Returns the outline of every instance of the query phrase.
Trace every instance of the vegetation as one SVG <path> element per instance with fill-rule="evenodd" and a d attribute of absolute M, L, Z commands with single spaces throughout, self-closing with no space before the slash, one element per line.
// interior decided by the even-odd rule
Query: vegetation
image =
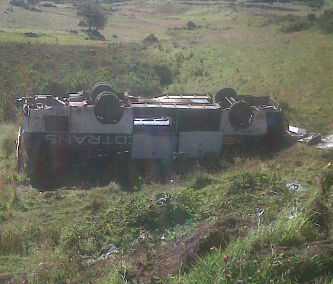
<path fill-rule="evenodd" d="M 39 0 L 11 0 L 10 3 L 13 6 L 21 7 L 28 10 L 34 11 L 38 11 L 35 7 L 35 5 L 39 3 Z"/>
<path fill-rule="evenodd" d="M 314 10 L 299 4 L 291 6 L 279 3 L 257 7 L 210 5 L 188 5 L 171 2 L 165 3 L 140 2 L 124 5 L 102 4 L 103 11 L 112 13 L 112 20 L 104 26 L 105 41 L 90 40 L 78 25 L 81 18 L 71 4 L 56 4 L 58 8 L 42 7 L 38 17 L 29 10 L 14 7 L 13 13 L 8 10 L 8 3 L 0 2 L 0 11 L 6 11 L 0 19 L 0 51 L 2 58 L 0 65 L 0 219 L 0 277 L 6 281 L 37 283 L 125 283 L 129 281 L 168 283 L 332 283 L 332 209 L 333 185 L 332 152 L 298 144 L 291 145 L 278 152 L 269 154 L 245 153 L 224 154 L 221 158 L 195 163 L 187 161 L 165 171 L 162 177 L 158 170 L 162 165 L 145 165 L 152 170 L 147 174 L 139 173 L 132 191 L 121 181 L 91 181 L 88 176 L 100 173 L 95 165 L 79 176 L 80 183 L 68 185 L 50 192 L 39 192 L 30 186 L 26 177 L 16 172 L 15 142 L 21 110 L 15 107 L 16 97 L 39 92 L 48 92 L 60 95 L 66 92 L 81 90 L 88 91 L 96 81 L 107 81 L 119 92 L 127 90 L 133 95 L 154 96 L 164 92 L 208 92 L 212 94 L 222 85 L 232 86 L 241 94 L 269 95 L 282 103 L 291 124 L 305 127 L 310 131 L 332 132 L 332 57 L 331 11 L 328 6 Z M 305 190 L 293 191 L 286 188 L 286 182 L 300 182 Z M 159 42 L 148 46 L 142 42 L 150 34 L 155 34 Z M 35 32 L 39 37 L 27 38 L 25 32 Z M 195 28 L 185 28 L 188 22 L 195 23 Z M 107 255 L 111 245 L 117 247 Z"/>
<path fill-rule="evenodd" d="M 78 15 L 83 17 L 85 21 L 85 25 L 89 27 L 89 32 L 91 32 L 91 29 L 94 28 L 97 30 L 102 29 L 104 28 L 107 22 L 107 17 L 101 7 L 100 7 L 96 4 L 89 3 L 85 3 L 79 8 L 78 13 Z"/>

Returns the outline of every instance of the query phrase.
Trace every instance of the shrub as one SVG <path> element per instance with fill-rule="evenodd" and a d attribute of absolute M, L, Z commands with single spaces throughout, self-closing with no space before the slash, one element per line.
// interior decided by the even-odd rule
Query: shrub
<path fill-rule="evenodd" d="M 307 29 L 311 26 L 308 22 L 304 21 L 299 21 L 297 22 L 291 23 L 287 25 L 283 26 L 282 25 L 281 31 L 286 33 L 297 32 L 302 31 Z"/>
<path fill-rule="evenodd" d="M 329 9 L 331 10 L 326 10 L 323 14 L 319 16 L 317 20 L 319 28 L 323 31 L 329 33 L 333 33 L 333 9 Z"/>
<path fill-rule="evenodd" d="M 29 6 L 26 4 L 24 0 L 11 0 L 10 3 L 12 6 L 22 7 L 23 8 L 28 9 Z"/>
<path fill-rule="evenodd" d="M 307 20 L 311 22 L 315 21 L 316 19 L 316 15 L 312 13 L 311 13 L 307 15 Z"/>
<path fill-rule="evenodd" d="M 324 0 L 305 0 L 305 3 L 309 6 L 315 8 L 319 8 L 323 6 L 325 2 Z"/>
<path fill-rule="evenodd" d="M 169 85 L 173 83 L 173 76 L 172 72 L 169 67 L 165 64 L 154 64 L 153 66 L 154 70 L 158 77 L 159 77 L 161 86 L 165 86 Z"/>

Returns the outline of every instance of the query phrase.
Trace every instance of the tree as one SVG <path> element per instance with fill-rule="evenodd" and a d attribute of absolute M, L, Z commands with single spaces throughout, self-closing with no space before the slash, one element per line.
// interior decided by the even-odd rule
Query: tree
<path fill-rule="evenodd" d="M 103 29 L 105 26 L 107 22 L 107 16 L 99 5 L 90 3 L 87 3 L 82 6 L 79 9 L 77 14 L 83 17 L 85 22 L 86 26 L 88 26 L 90 32 L 92 28 L 95 28 L 96 30 Z"/>
<path fill-rule="evenodd" d="M 39 0 L 27 0 L 27 4 L 33 6 L 39 3 Z"/>

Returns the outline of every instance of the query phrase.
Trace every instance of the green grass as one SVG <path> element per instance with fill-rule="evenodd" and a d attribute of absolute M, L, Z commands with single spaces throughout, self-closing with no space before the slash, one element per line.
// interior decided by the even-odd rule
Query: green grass
<path fill-rule="evenodd" d="M 246 219 L 250 228 L 249 233 L 237 240 L 231 240 L 224 249 L 209 253 L 201 258 L 198 263 L 186 274 L 172 279 L 177 283 L 200 283 L 204 279 L 209 283 L 229 281 L 256 279 L 257 283 L 264 283 L 264 279 L 273 279 L 274 284 L 283 281 L 293 281 L 298 277 L 307 277 L 306 270 L 312 268 L 315 277 L 323 276 L 328 282 L 331 276 L 325 269 L 333 260 L 323 251 L 318 252 L 312 251 L 304 257 L 302 247 L 306 243 L 326 239 L 329 233 L 316 225 L 317 219 L 311 219 L 314 201 L 323 195 L 314 180 L 322 175 L 329 156 L 323 155 L 321 151 L 299 145 L 290 148 L 276 154 L 271 159 L 249 158 L 237 158 L 233 163 L 214 173 L 208 173 L 202 168 L 197 169 L 198 174 L 191 174 L 177 181 L 177 185 L 151 183 L 142 185 L 140 191 L 129 193 L 124 191 L 116 184 L 112 183 L 108 186 L 92 188 L 88 190 L 66 187 L 53 192 L 40 193 L 28 186 L 24 186 L 18 177 L 13 179 L 7 166 L 2 162 L 1 167 L 4 177 L 1 181 L 2 196 L 0 230 L 0 272 L 5 273 L 13 273 L 17 279 L 21 279 L 29 274 L 34 273 L 33 283 L 60 282 L 69 279 L 74 282 L 86 283 L 90 281 L 101 283 L 118 283 L 123 279 L 126 268 L 131 274 L 138 268 L 130 261 L 143 246 L 148 246 L 152 250 L 159 247 L 162 235 L 170 245 L 186 234 L 191 234 L 200 224 L 230 217 Z M 99 248 L 110 243 L 116 244 L 121 254 L 112 257 L 107 261 L 93 262 L 99 255 Z M 297 180 L 310 189 L 303 192 L 288 192 L 284 183 Z M 170 203 L 165 207 L 153 204 L 161 193 L 170 195 Z M 264 215 L 260 219 L 257 215 L 259 209 L 265 209 Z M 295 162 L 300 160 L 305 164 L 295 168 Z M 272 253 L 270 247 L 272 243 L 276 246 L 276 253 Z M 228 256 L 229 261 L 225 263 L 221 260 L 224 255 Z M 332 196 L 331 191 L 329 197 L 325 202 L 329 206 Z M 150 240 L 140 239 L 144 235 L 149 235 Z M 223 269 L 228 270 L 228 275 L 224 274 Z M 256 270 L 261 269 L 260 276 Z M 280 250 L 285 253 L 282 257 Z M 239 259 L 241 264 L 235 263 Z"/>

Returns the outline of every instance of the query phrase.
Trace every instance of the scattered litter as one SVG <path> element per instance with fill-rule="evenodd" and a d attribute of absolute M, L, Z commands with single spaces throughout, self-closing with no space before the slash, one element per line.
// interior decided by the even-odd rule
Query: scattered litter
<path fill-rule="evenodd" d="M 299 215 L 295 214 L 292 214 L 294 215 L 291 215 L 287 218 L 290 220 L 295 218 Z"/>
<path fill-rule="evenodd" d="M 308 145 L 314 145 L 320 143 L 322 141 L 321 136 L 321 135 L 316 133 L 314 134 L 310 134 L 304 135 L 300 140 L 299 138 L 298 142 L 304 143 Z"/>
<path fill-rule="evenodd" d="M 118 248 L 114 245 L 106 252 L 108 253 L 104 254 L 107 256 L 113 254 L 118 254 L 119 252 Z"/>
<path fill-rule="evenodd" d="M 114 244 L 110 244 L 106 246 L 105 246 L 100 249 L 100 253 L 101 257 L 103 255 L 109 255 L 115 253 L 119 253 L 118 249 Z"/>
<path fill-rule="evenodd" d="M 164 196 L 166 197 L 162 197 L 158 199 L 155 203 L 157 205 L 163 205 L 167 203 L 168 203 L 168 202 L 170 198 L 169 196 Z"/>
<path fill-rule="evenodd" d="M 101 255 L 98 258 L 89 260 L 88 262 L 90 263 L 94 263 L 98 261 L 105 260 L 111 255 L 118 254 L 119 252 L 118 248 L 114 245 L 113 244 L 109 244 L 101 249 L 100 252 Z"/>
<path fill-rule="evenodd" d="M 306 129 L 301 128 L 293 126 L 289 126 L 288 132 L 290 136 L 295 138 L 298 139 L 298 142 L 304 143 L 308 145 L 316 145 L 316 148 L 320 149 L 329 148 L 333 148 L 333 135 L 330 135 L 324 138 L 323 139 L 319 133 L 307 133 Z"/>
<path fill-rule="evenodd" d="M 39 268 L 42 268 L 46 266 L 46 263 L 45 262 L 41 262 L 40 264 L 39 262 Z"/>
<path fill-rule="evenodd" d="M 170 199 L 171 198 L 169 194 L 165 194 L 161 193 L 163 194 L 158 194 L 156 198 L 156 201 L 148 206 L 148 208 L 152 207 L 153 204 L 158 205 L 164 205 L 168 203 L 169 203 Z"/>
<path fill-rule="evenodd" d="M 295 182 L 293 183 L 287 183 L 286 186 L 289 190 L 294 191 L 304 191 L 309 189 L 307 187 L 303 187 L 300 183 Z"/>
<path fill-rule="evenodd" d="M 293 134 L 302 135 L 306 135 L 307 133 L 306 129 L 301 128 L 293 126 L 289 126 L 289 132 L 291 132 Z"/>
<path fill-rule="evenodd" d="M 321 143 L 319 143 L 316 147 L 316 148 L 321 149 L 329 148 L 333 148 L 333 135 L 330 135 L 325 138 L 323 138 L 321 139 Z"/>
<path fill-rule="evenodd" d="M 265 213 L 265 210 L 263 209 L 259 210 L 258 209 L 257 216 L 260 217 Z"/>

